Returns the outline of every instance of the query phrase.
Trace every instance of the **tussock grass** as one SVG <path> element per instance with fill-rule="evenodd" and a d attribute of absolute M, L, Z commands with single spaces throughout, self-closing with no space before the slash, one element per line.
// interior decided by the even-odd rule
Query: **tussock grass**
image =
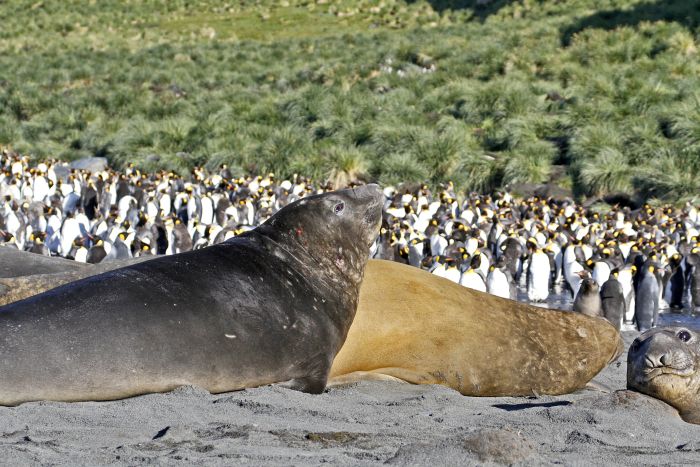
<path fill-rule="evenodd" d="M 558 181 L 585 197 L 620 191 L 669 200 L 688 198 L 698 188 L 695 162 L 700 144 L 700 53 L 699 48 L 700 0 L 565 0 L 558 2 L 447 0 L 341 0 L 336 2 L 249 0 L 234 2 L 211 0 L 129 2 L 21 1 L 2 4 L 0 40 L 0 143 L 37 157 L 79 158 L 89 155 L 107 156 L 116 167 L 132 162 L 141 167 L 188 171 L 197 164 L 215 168 L 224 162 L 237 171 L 271 171 L 283 177 L 296 173 L 327 179 L 338 186 L 360 177 L 393 184 L 408 181 L 453 182 L 459 191 L 485 191 L 516 182 L 538 183 L 550 181 L 553 165 L 567 165 L 571 179 Z"/>

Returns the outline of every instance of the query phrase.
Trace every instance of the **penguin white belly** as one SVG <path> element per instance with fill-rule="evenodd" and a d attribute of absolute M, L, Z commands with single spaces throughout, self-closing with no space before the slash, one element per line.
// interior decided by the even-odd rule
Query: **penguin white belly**
<path fill-rule="evenodd" d="M 21 161 L 17 161 L 12 164 L 11 169 L 12 174 L 14 175 L 23 173 L 23 166 Z"/>
<path fill-rule="evenodd" d="M 419 232 L 425 232 L 428 226 L 430 221 L 430 217 L 419 216 L 418 220 L 414 223 L 413 228 L 415 230 Z"/>
<path fill-rule="evenodd" d="M 534 253 L 530 260 L 529 271 L 527 292 L 528 290 L 528 297 L 530 301 L 545 301 L 549 296 L 549 289 L 550 267 L 549 259 L 545 253 Z"/>
<path fill-rule="evenodd" d="M 34 181 L 33 194 L 33 198 L 31 198 L 35 201 L 43 201 L 46 196 L 48 195 L 49 189 L 48 183 L 46 179 L 42 176 L 38 176 Z"/>
<path fill-rule="evenodd" d="M 510 285 L 507 277 L 505 273 L 499 269 L 495 269 L 491 271 L 487 277 L 487 289 L 488 293 L 504 298 L 510 298 Z"/>
<path fill-rule="evenodd" d="M 472 270 L 468 270 L 462 274 L 458 282 L 461 285 L 478 291 L 487 292 L 486 284 L 484 282 L 483 278 L 476 271 Z"/>
<path fill-rule="evenodd" d="M 64 256 L 68 255 L 71 249 L 73 241 L 77 238 L 81 236 L 81 232 L 79 223 L 74 218 L 70 218 L 65 220 L 61 229 L 61 255 Z"/>
<path fill-rule="evenodd" d="M 163 194 L 159 201 L 159 205 L 162 215 L 165 216 L 169 215 L 171 213 L 172 207 L 171 197 L 167 194 Z"/>
<path fill-rule="evenodd" d="M 437 264 L 430 272 L 433 274 L 439 277 L 445 278 L 446 274 L 446 270 L 444 266 L 445 265 Z"/>
<path fill-rule="evenodd" d="M 564 275 L 567 282 L 572 289 L 573 297 L 577 295 L 580 287 L 581 279 L 578 274 L 579 273 L 584 270 L 583 266 L 576 261 L 572 261 L 574 262 L 564 264 Z"/>
<path fill-rule="evenodd" d="M 28 182 L 24 182 L 20 190 L 21 194 L 21 198 L 25 200 L 32 200 L 33 198 L 33 190 L 31 184 Z"/>
<path fill-rule="evenodd" d="M 85 263 L 87 262 L 87 258 L 88 250 L 84 247 L 80 247 L 76 252 L 75 257 L 75 261 Z"/>
<path fill-rule="evenodd" d="M 478 248 L 478 240 L 472 237 L 467 240 L 466 246 L 466 250 L 469 255 L 473 255 L 474 253 Z"/>
<path fill-rule="evenodd" d="M 155 203 L 151 201 L 150 203 L 149 201 L 146 207 L 146 215 L 147 215 L 149 219 L 154 219 L 157 217 L 158 213 L 158 208 Z"/>
<path fill-rule="evenodd" d="M 618 276 L 618 281 L 621 283 L 626 303 L 626 308 L 624 318 L 627 322 L 631 322 L 634 319 L 635 301 L 632 279 L 632 274 L 630 269 L 622 269 Z"/>
<path fill-rule="evenodd" d="M 451 281 L 456 283 L 460 283 L 460 279 L 461 275 L 460 271 L 455 267 L 450 267 L 445 271 L 445 275 L 443 277 Z"/>
<path fill-rule="evenodd" d="M 201 223 L 205 225 L 211 225 L 214 221 L 214 212 L 212 200 L 208 197 L 203 197 L 201 200 L 202 211 L 201 218 Z"/>
<path fill-rule="evenodd" d="M 255 225 L 255 210 L 252 203 L 249 201 L 246 202 L 247 212 L 247 217 L 248 225 L 252 225 L 251 226 Z"/>
<path fill-rule="evenodd" d="M 6 226 L 6 230 L 17 238 L 18 237 L 21 224 L 16 214 L 12 211 L 10 211 L 5 220 Z"/>
<path fill-rule="evenodd" d="M 611 270 L 608 264 L 604 262 L 596 262 L 592 273 L 592 277 L 600 287 L 609 279 L 610 274 Z"/>

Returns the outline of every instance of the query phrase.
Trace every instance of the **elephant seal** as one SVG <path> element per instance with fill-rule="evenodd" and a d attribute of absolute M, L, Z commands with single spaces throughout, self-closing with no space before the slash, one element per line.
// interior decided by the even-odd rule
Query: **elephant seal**
<path fill-rule="evenodd" d="M 50 257 L 39 254 L 22 251 L 15 248 L 4 246 L 0 246 L 0 278 L 12 278 L 40 274 L 47 274 L 81 270 L 85 266 L 81 263 L 67 259 L 55 257 Z"/>
<path fill-rule="evenodd" d="M 637 337 L 630 347 L 628 354 L 627 369 L 627 388 L 664 401 L 678 410 L 681 417 L 689 423 L 700 424 L 700 334 L 696 331 L 681 327 L 664 327 L 650 329 Z"/>
<path fill-rule="evenodd" d="M 48 271 L 54 271 L 68 263 L 72 263 L 81 266 L 76 269 L 70 269 L 60 272 L 41 273 L 14 277 L 0 278 L 0 306 L 24 299 L 67 283 L 75 281 L 111 270 L 153 259 L 155 256 L 143 256 L 135 258 L 131 258 L 127 260 L 114 260 L 93 265 L 88 263 L 80 263 L 57 257 L 49 258 L 56 263 Z M 27 260 L 32 262 L 37 254 L 28 252 L 19 252 L 22 254 L 16 258 L 20 262 Z"/>
<path fill-rule="evenodd" d="M 185 384 L 197 385 L 215 393 L 275 383 L 315 394 L 324 390 L 332 361 L 343 342 L 353 318 L 370 246 L 378 234 L 384 197 L 376 184 L 362 187 L 306 197 L 285 207 L 256 229 L 222 243 L 206 248 L 138 263 L 73 282 L 0 308 L 0 404 L 11 405 L 34 400 L 80 401 L 117 399 L 146 393 L 167 391 Z"/>
<path fill-rule="evenodd" d="M 619 356 L 623 349 L 621 336 L 607 320 L 575 313 L 543 309 L 469 289 L 419 269 L 389 261 L 369 260 L 360 293 L 358 311 L 345 343 L 333 363 L 331 374 L 333 384 L 341 384 L 361 379 L 397 379 L 417 384 L 443 384 L 470 396 L 517 396 L 537 394 L 564 394 L 583 387 L 605 366 Z"/>

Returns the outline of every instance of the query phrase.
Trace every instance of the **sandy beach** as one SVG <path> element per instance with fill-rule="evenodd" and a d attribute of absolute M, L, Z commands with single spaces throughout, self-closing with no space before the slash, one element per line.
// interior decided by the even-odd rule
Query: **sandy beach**
<path fill-rule="evenodd" d="M 679 465 L 700 463 L 700 427 L 683 422 L 672 408 L 657 400 L 625 390 L 626 353 L 595 377 L 592 387 L 564 396 L 473 398 L 441 386 L 419 386 L 397 383 L 367 382 L 328 389 L 323 395 L 310 395 L 276 387 L 267 387 L 214 395 L 199 388 L 187 386 L 165 394 L 153 394 L 119 401 L 72 403 L 39 402 L 0 408 L 0 454 L 3 465 L 48 464 L 92 465 L 97 464 L 195 464 L 218 465 L 242 463 L 273 465 L 302 465 L 335 464 L 362 465 L 384 463 L 404 465 L 446 464 L 591 465 Z M 624 332 L 625 343 L 628 347 L 636 333 Z"/>

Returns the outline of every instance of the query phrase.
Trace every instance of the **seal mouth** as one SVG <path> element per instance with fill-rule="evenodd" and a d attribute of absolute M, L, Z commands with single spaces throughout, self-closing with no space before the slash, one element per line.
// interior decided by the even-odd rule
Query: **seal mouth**
<path fill-rule="evenodd" d="M 375 184 L 369 184 L 361 187 L 352 189 L 354 195 L 358 200 L 362 200 L 368 203 L 363 215 L 362 221 L 368 233 L 366 240 L 368 248 L 373 244 L 379 232 L 382 220 L 382 211 L 384 204 L 384 195 L 379 186 Z"/>
<path fill-rule="evenodd" d="M 659 357 L 649 354 L 645 355 L 641 365 L 641 372 L 648 381 L 662 375 L 672 375 L 684 377 L 695 373 L 695 366 L 693 358 L 684 353 L 669 352 L 664 354 Z"/>
<path fill-rule="evenodd" d="M 367 238 L 367 246 L 370 247 L 374 242 L 380 230 L 382 219 L 382 212 L 383 202 L 375 202 L 368 206 L 363 216 L 363 223 L 367 228 L 368 233 Z"/>
<path fill-rule="evenodd" d="M 670 375 L 683 377 L 687 377 L 693 375 L 695 371 L 694 365 L 688 365 L 682 368 L 670 367 L 645 367 L 642 371 L 647 381 L 650 381 L 660 376 L 665 375 Z"/>

